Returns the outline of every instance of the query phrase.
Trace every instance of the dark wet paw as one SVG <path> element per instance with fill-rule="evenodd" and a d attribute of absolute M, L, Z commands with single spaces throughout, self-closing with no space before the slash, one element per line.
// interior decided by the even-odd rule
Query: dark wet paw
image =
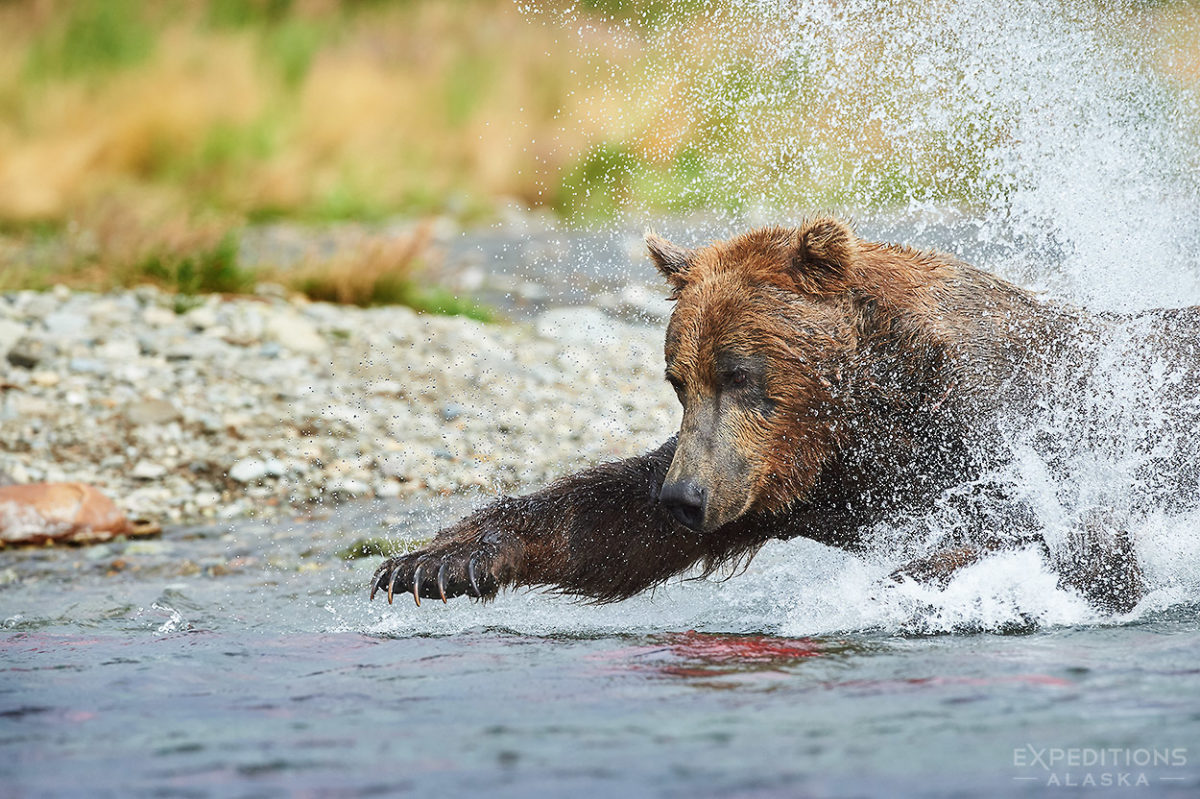
<path fill-rule="evenodd" d="M 937 552 L 929 556 L 912 561 L 892 572 L 888 577 L 893 581 L 898 582 L 909 579 L 922 583 L 945 587 L 959 570 L 976 562 L 983 554 L 973 547 L 958 547 Z"/>
<path fill-rule="evenodd" d="M 382 563 L 372 578 L 370 596 L 372 600 L 378 591 L 385 591 L 390 605 L 396 594 L 410 593 L 419 607 L 421 598 L 440 598 L 444 603 L 450 598 L 465 595 L 476 598 L 490 598 L 496 594 L 499 585 L 491 570 L 491 559 L 486 553 L 474 549 L 456 548 L 452 550 L 429 549 L 391 558 Z"/>

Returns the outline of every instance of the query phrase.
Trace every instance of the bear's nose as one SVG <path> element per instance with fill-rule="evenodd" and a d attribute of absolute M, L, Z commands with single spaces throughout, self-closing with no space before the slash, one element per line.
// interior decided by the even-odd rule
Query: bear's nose
<path fill-rule="evenodd" d="M 703 524 L 705 492 L 695 481 L 686 479 L 664 484 L 660 493 L 660 501 L 664 504 L 675 519 L 686 527 L 693 530 L 699 530 Z"/>

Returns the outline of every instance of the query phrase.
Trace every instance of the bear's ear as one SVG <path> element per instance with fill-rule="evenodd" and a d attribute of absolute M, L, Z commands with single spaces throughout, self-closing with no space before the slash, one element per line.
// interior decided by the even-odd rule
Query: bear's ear
<path fill-rule="evenodd" d="M 691 265 L 691 252 L 660 237 L 651 231 L 646 231 L 645 240 L 650 255 L 656 266 L 660 272 L 674 288 L 680 288 L 686 283 L 686 275 Z"/>
<path fill-rule="evenodd" d="M 842 221 L 827 217 L 822 217 L 806 221 L 796 231 L 796 248 L 793 258 L 793 267 L 802 290 L 829 290 L 831 281 L 839 282 L 847 276 L 858 249 L 858 239 L 850 227 Z"/>

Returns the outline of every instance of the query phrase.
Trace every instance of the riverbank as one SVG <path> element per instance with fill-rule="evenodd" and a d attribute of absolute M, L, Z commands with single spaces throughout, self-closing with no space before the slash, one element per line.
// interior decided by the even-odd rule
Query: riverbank
<path fill-rule="evenodd" d="M 147 287 L 100 295 L 64 290 L 0 294 L 0 470 L 17 482 L 78 481 L 100 486 L 129 516 L 169 523 L 311 511 L 325 503 L 354 499 L 428 496 L 475 491 L 484 495 L 525 490 L 600 459 L 627 456 L 654 446 L 677 423 L 675 401 L 661 379 L 661 329 L 618 321 L 591 307 L 559 307 L 517 323 L 485 324 L 464 318 L 419 314 L 405 307 L 358 308 L 306 301 L 267 287 L 249 297 L 208 296 L 184 313 L 174 296 Z"/>

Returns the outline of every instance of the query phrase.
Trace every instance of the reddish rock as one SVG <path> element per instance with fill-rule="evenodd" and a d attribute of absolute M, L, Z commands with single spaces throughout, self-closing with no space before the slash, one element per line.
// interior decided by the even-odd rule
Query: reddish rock
<path fill-rule="evenodd" d="M 158 526 L 142 521 L 132 522 L 106 497 L 94 487 L 80 483 L 39 483 L 35 484 L 0 486 L 0 545 L 44 544 L 48 542 L 77 543 L 96 543 L 109 540 L 119 535 L 134 536 L 158 533 Z"/>

